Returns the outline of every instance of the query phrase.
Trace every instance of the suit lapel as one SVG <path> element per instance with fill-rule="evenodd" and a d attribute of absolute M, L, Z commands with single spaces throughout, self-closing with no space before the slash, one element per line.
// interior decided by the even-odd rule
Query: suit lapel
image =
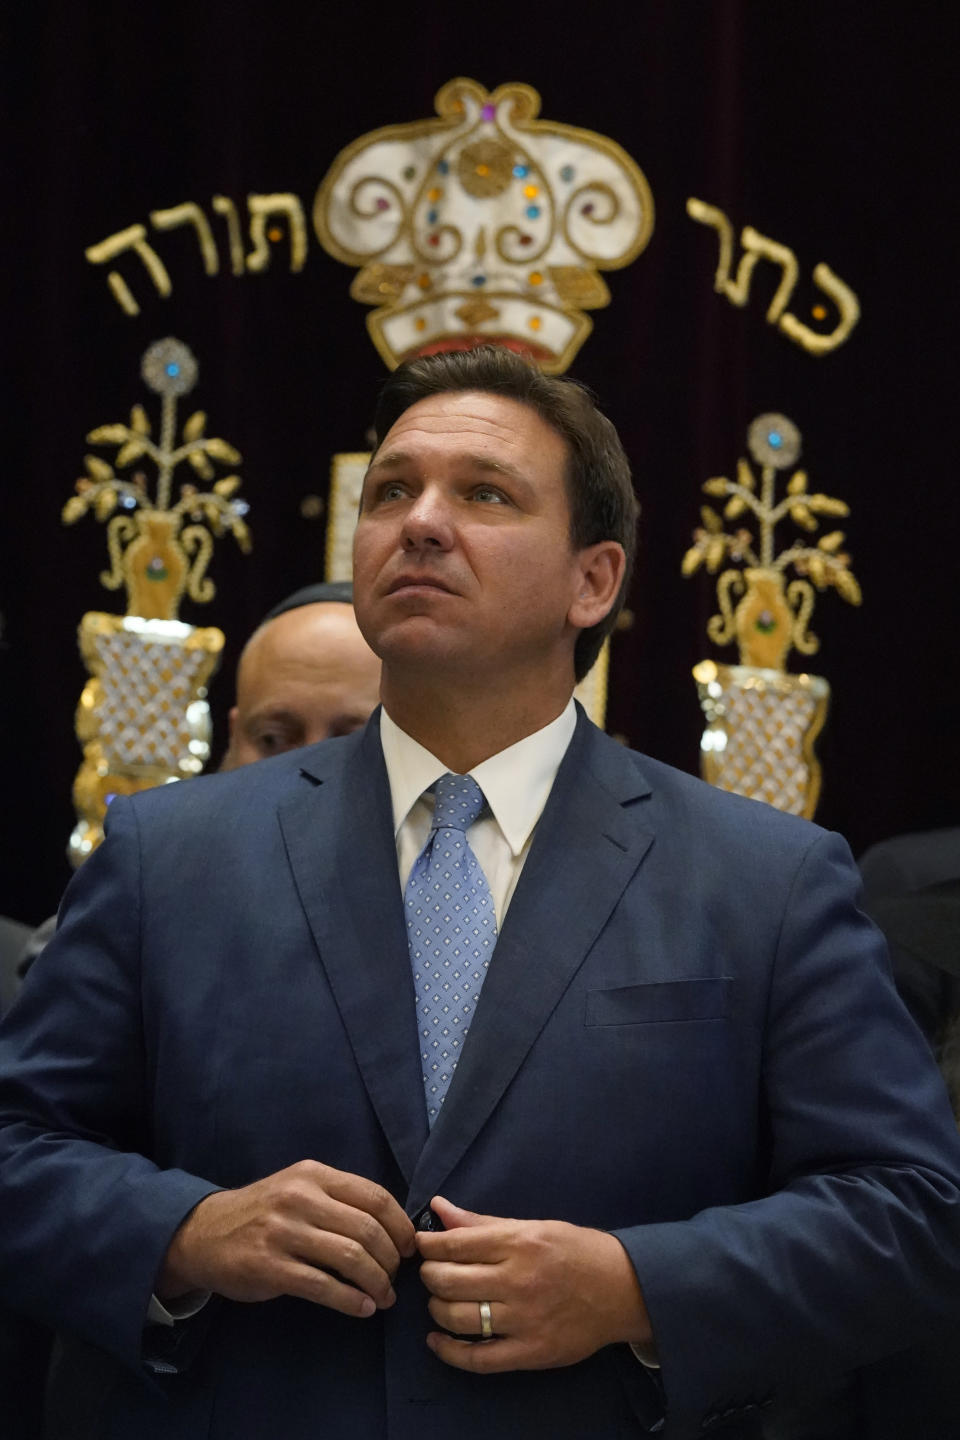
<path fill-rule="evenodd" d="M 443 1107 L 424 1148 L 411 1183 L 410 1206 L 418 1209 L 438 1190 L 490 1116 L 613 910 L 653 839 L 623 810 L 626 803 L 650 792 L 629 753 L 595 729 L 581 713 L 577 730 L 559 771 L 498 941 L 468 1038 Z"/>
<path fill-rule="evenodd" d="M 300 898 L 364 1083 L 400 1169 L 409 1182 L 427 1134 L 413 989 L 400 893 L 389 790 L 379 739 L 378 711 L 343 760 L 343 747 L 319 748 L 305 765 L 303 791 L 280 807 L 280 822 Z"/>

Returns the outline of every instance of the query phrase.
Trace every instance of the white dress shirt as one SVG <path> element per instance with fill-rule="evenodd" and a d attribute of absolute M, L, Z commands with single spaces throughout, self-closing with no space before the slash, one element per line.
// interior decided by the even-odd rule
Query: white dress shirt
<path fill-rule="evenodd" d="M 468 830 L 468 840 L 490 886 L 499 931 L 530 848 L 535 829 L 576 726 L 576 708 L 572 698 L 558 718 L 468 771 L 483 791 L 489 809 Z M 390 786 L 401 889 L 405 889 L 413 864 L 429 838 L 434 804 L 429 788 L 448 770 L 446 766 L 398 726 L 383 709 L 380 722 L 381 742 Z"/>

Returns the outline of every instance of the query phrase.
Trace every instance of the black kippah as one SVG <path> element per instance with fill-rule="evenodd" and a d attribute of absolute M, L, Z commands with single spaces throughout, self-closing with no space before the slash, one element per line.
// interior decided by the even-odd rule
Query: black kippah
<path fill-rule="evenodd" d="M 343 603 L 352 605 L 353 601 L 352 583 L 348 581 L 316 583 L 297 590 L 272 608 L 261 623 L 265 623 L 291 610 L 315 603 Z"/>

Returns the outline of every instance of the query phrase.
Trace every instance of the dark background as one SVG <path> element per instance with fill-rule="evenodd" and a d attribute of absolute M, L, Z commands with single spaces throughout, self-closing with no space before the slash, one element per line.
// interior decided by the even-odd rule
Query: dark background
<path fill-rule="evenodd" d="M 162 208 L 226 193 L 242 208 L 247 192 L 295 191 L 309 219 L 314 192 L 339 149 L 366 130 L 432 115 L 435 90 L 458 73 L 488 86 L 521 79 L 541 91 L 543 117 L 594 129 L 619 141 L 645 171 L 656 201 L 656 231 L 633 266 L 606 275 L 613 296 L 570 372 L 594 386 L 626 442 L 644 508 L 641 560 L 630 603 L 637 623 L 614 641 L 608 728 L 676 766 L 696 771 L 702 721 L 689 669 L 712 651 L 705 634 L 714 588 L 704 576 L 681 580 L 679 569 L 708 475 L 731 473 L 754 415 L 780 409 L 800 426 L 812 486 L 849 501 L 848 542 L 865 601 L 858 611 L 827 592 L 813 617 L 823 648 L 809 665 L 833 685 L 832 713 L 818 747 L 825 773 L 819 820 L 844 831 L 856 851 L 887 834 L 957 822 L 955 553 L 958 530 L 955 424 L 956 23 L 951 8 L 730 2 L 468 7 L 226 3 L 108 6 L 74 2 L 19 6 L 5 22 L 0 83 L 5 158 L 2 320 L 7 373 L 0 517 L 0 741 L 4 775 L 0 816 L 0 912 L 34 922 L 53 910 L 69 872 L 62 854 L 73 822 L 69 788 L 80 759 L 72 715 L 85 679 L 74 632 L 84 610 L 124 608 L 97 580 L 106 560 L 105 528 L 89 517 L 69 529 L 59 523 L 94 425 L 125 419 L 135 400 L 157 410 L 138 378 L 141 352 L 169 333 L 187 341 L 200 362 L 200 383 L 185 405 L 209 412 L 209 430 L 239 447 L 255 551 L 247 558 L 222 539 L 211 568 L 218 595 L 206 608 L 184 603 L 181 618 L 226 630 L 226 657 L 210 693 L 220 755 L 236 657 L 244 638 L 277 598 L 322 573 L 325 519 L 304 519 L 302 498 L 326 493 L 331 453 L 362 448 L 383 367 L 348 289 L 354 272 L 325 255 L 312 230 L 306 268 L 292 275 L 280 245 L 268 272 L 233 278 L 221 246 L 221 274 L 206 277 L 190 230 L 156 236 L 174 291 L 160 300 L 133 257 L 118 262 L 143 307 L 135 319 L 122 313 L 84 248 Z M 763 266 L 743 311 L 713 292 L 716 238 L 684 213 L 692 194 L 795 249 L 802 277 L 790 308 L 808 318 L 813 265 L 823 259 L 859 294 L 863 318 L 844 347 L 815 359 L 764 321 L 777 276 Z"/>

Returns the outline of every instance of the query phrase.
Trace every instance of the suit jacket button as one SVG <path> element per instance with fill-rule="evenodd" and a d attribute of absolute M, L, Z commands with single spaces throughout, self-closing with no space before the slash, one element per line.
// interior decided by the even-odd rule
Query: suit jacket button
<path fill-rule="evenodd" d="M 426 1206 L 414 1217 L 413 1222 L 416 1230 L 430 1232 L 443 1230 L 443 1225 L 430 1207 Z"/>

